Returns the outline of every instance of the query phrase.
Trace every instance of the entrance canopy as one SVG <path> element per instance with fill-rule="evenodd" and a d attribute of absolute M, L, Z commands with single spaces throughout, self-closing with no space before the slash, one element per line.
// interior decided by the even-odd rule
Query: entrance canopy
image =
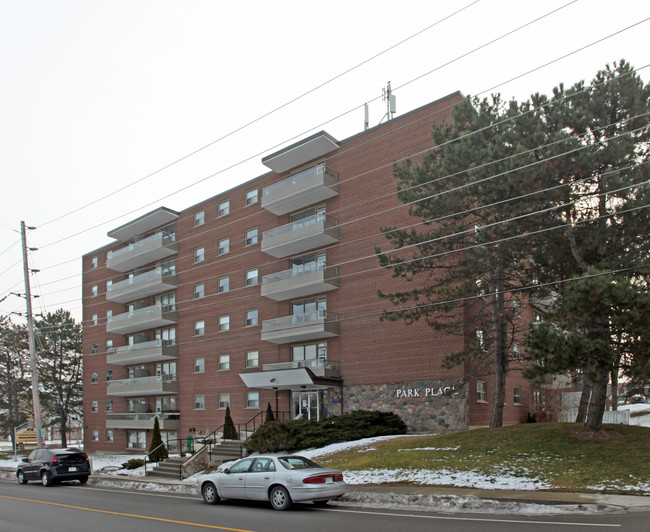
<path fill-rule="evenodd" d="M 332 380 L 327 378 L 317 377 L 308 368 L 296 368 L 294 369 L 287 369 L 249 373 L 239 373 L 240 376 L 248 388 L 263 389 L 291 390 L 300 389 L 321 389 L 333 384 Z"/>

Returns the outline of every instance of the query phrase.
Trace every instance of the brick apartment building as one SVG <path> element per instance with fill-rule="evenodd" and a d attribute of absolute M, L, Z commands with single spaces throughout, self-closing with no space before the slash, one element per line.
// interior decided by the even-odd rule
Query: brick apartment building
<path fill-rule="evenodd" d="M 266 407 L 314 420 L 362 408 L 398 412 L 412 431 L 462 430 L 488 424 L 492 408 L 492 375 L 469 378 L 468 368 L 442 369 L 443 355 L 462 348 L 462 339 L 437 332 L 421 323 L 382 322 L 379 318 L 387 303 L 377 297 L 377 290 L 398 289 L 400 281 L 379 267 L 374 246 L 387 247 L 381 226 L 405 226 L 415 221 L 395 196 L 396 181 L 392 174 L 392 162 L 433 147 L 430 131 L 432 121 L 451 121 L 451 110 L 463 95 L 455 93 L 340 142 L 322 131 L 262 159 L 270 172 L 179 212 L 161 207 L 107 233 L 115 242 L 83 256 L 84 426 L 87 451 L 118 451 L 145 449 L 149 444 L 155 416 L 172 449 L 177 439 L 205 436 L 223 424 L 227 405 L 235 423 L 243 423 L 265 412 Z M 532 409 L 531 385 L 515 371 L 508 374 L 504 424 L 524 422 Z"/>

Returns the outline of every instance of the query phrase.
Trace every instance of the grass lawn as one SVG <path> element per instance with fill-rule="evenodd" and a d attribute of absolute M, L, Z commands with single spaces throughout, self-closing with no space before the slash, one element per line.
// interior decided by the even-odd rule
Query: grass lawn
<path fill-rule="evenodd" d="M 624 425 L 606 425 L 607 438 L 595 440 L 577 436 L 582 424 L 538 423 L 512 426 L 495 429 L 483 429 L 438 435 L 404 437 L 373 443 L 369 452 L 359 448 L 317 458 L 320 464 L 344 470 L 393 469 L 443 469 L 461 472 L 473 471 L 491 475 L 505 474 L 540 479 L 558 491 L 605 491 L 609 493 L 650 493 L 650 428 Z"/>

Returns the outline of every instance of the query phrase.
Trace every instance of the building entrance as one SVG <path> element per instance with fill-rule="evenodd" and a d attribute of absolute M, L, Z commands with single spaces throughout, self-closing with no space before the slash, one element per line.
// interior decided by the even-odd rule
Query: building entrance
<path fill-rule="evenodd" d="M 318 391 L 301 391 L 299 392 L 292 392 L 292 419 L 294 419 L 301 414 L 303 419 L 318 421 L 319 419 L 320 405 L 320 400 Z"/>

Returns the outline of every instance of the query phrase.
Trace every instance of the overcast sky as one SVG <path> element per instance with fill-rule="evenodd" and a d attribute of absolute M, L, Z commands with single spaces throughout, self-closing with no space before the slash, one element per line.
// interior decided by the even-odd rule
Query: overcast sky
<path fill-rule="evenodd" d="M 246 2 L 203 0 L 0 0 L 0 129 L 2 196 L 0 215 L 0 315 L 25 311 L 25 301 L 8 293 L 24 291 L 19 227 L 21 220 L 38 229 L 28 232 L 28 246 L 40 248 L 29 255 L 30 267 L 41 271 L 31 277 L 36 313 L 66 308 L 81 320 L 81 256 L 110 242 L 106 232 L 161 205 L 178 211 L 266 172 L 261 157 L 323 128 L 340 141 L 363 130 L 363 103 L 369 103 L 371 127 L 380 123 L 386 110 L 381 91 L 391 81 L 399 115 L 458 90 L 467 95 L 499 93 L 522 100 L 535 92 L 550 93 L 555 84 L 589 80 L 606 64 L 626 58 L 648 82 L 650 58 L 650 3 L 646 0 L 547 0 L 541 3 L 525 0 L 331 0 L 327 2 L 250 0 Z"/>

